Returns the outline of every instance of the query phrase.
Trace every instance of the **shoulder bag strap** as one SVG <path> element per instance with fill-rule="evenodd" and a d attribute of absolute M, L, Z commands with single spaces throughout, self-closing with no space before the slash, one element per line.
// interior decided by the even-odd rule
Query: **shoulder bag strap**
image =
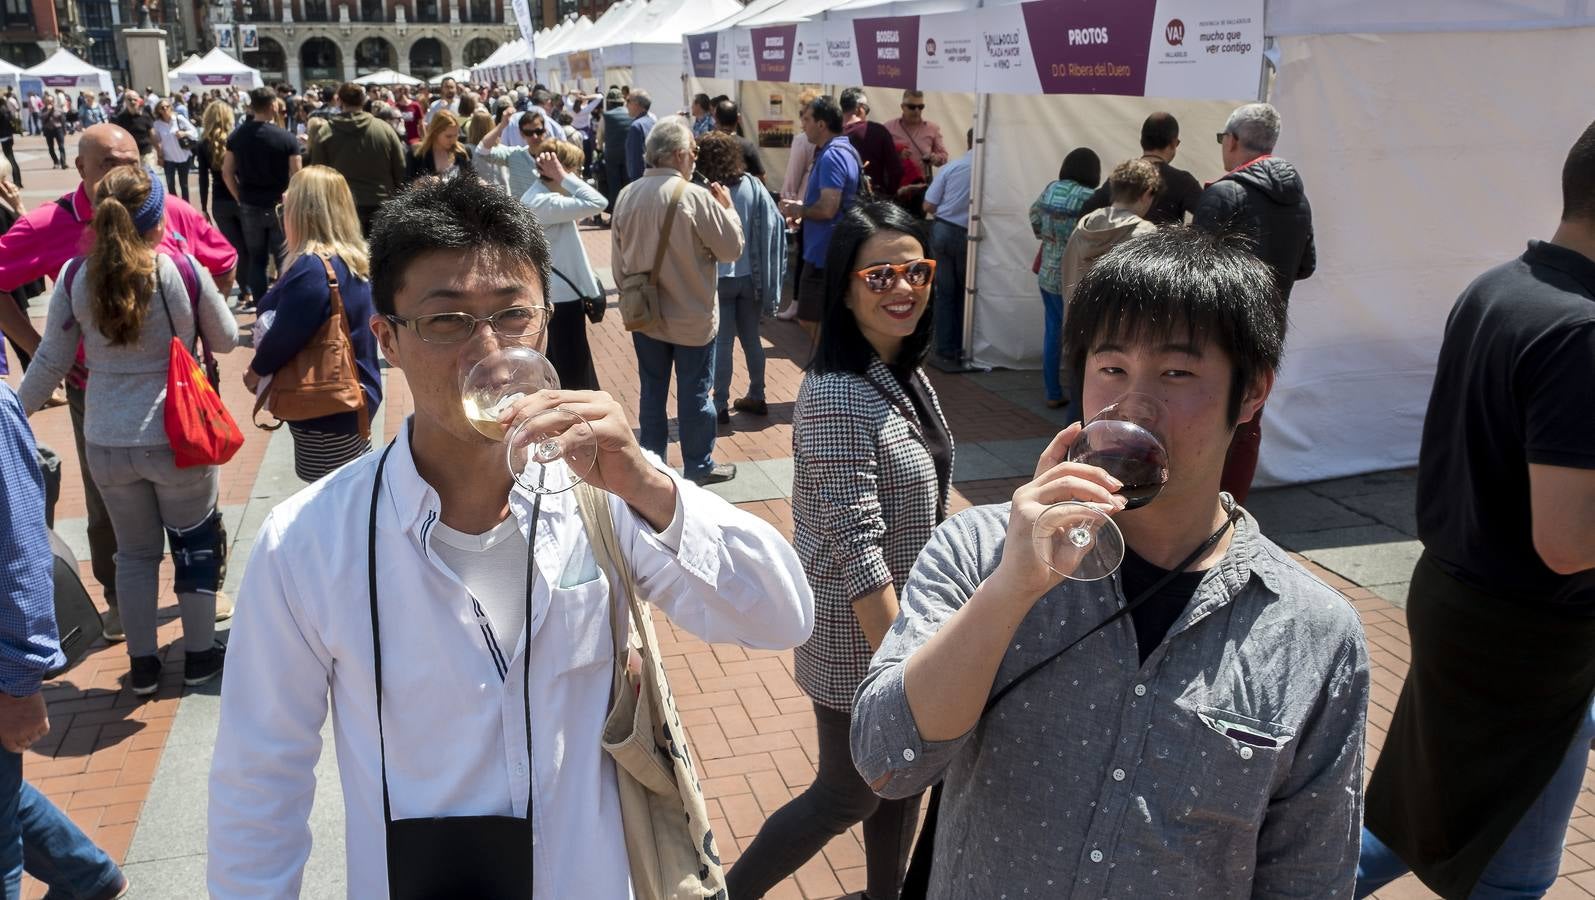
<path fill-rule="evenodd" d="M 650 285 L 657 285 L 662 264 L 668 245 L 676 212 L 684 193 L 690 182 L 683 177 L 672 193 L 671 201 L 668 207 L 659 243 L 656 250 L 652 267 L 650 271 Z"/>
<path fill-rule="evenodd" d="M 595 560 L 611 580 L 610 603 L 610 616 L 614 656 L 611 704 L 615 702 L 626 685 L 625 677 L 630 641 L 628 618 L 633 592 L 629 568 L 619 551 L 606 499 L 601 491 L 584 482 L 575 487 L 579 513 L 585 524 Z M 627 602 L 615 602 L 620 593 L 627 596 Z"/>
<path fill-rule="evenodd" d="M 347 315 L 342 300 L 339 280 L 328 255 L 317 255 L 323 265 L 328 282 L 330 311 L 329 321 L 334 318 L 338 320 L 338 328 L 343 335 L 345 351 L 345 363 L 355 380 L 356 388 L 361 400 L 358 411 L 359 432 L 362 438 L 369 438 L 370 433 L 369 410 L 365 404 L 364 387 L 359 383 L 358 366 L 354 351 Z"/>
<path fill-rule="evenodd" d="M 577 294 L 578 298 L 583 298 L 587 296 L 573 281 L 556 267 L 550 266 L 551 272 L 571 288 L 571 290 Z"/>

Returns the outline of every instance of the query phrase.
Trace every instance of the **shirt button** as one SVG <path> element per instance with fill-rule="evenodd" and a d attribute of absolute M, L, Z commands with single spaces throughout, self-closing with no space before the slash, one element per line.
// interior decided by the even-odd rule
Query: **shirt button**
<path fill-rule="evenodd" d="M 913 762 L 916 758 L 916 752 L 911 748 L 905 748 L 902 752 L 903 759 L 907 762 Z"/>
<path fill-rule="evenodd" d="M 1252 759 L 1254 752 L 1251 747 L 1242 747 L 1239 752 L 1242 759 L 1244 760 L 1248 760 Z"/>
<path fill-rule="evenodd" d="M 1116 781 L 1121 782 L 1125 780 L 1126 776 L 1126 772 L 1121 768 L 1116 768 L 1112 773 L 1112 778 Z"/>
<path fill-rule="evenodd" d="M 515 767 L 515 774 L 519 777 L 523 777 L 526 773 L 526 767 L 522 764 L 517 764 Z"/>
<path fill-rule="evenodd" d="M 1090 860 L 1094 863 L 1101 863 L 1104 858 L 1104 854 L 1099 850 L 1093 850 L 1089 855 Z"/>
<path fill-rule="evenodd" d="M 1145 697 L 1147 690 L 1145 684 L 1137 684 L 1134 688 L 1135 695 L 1139 697 Z"/>

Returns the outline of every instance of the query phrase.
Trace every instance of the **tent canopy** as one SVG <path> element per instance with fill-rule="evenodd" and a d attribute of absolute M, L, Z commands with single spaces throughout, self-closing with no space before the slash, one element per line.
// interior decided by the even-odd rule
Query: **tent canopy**
<path fill-rule="evenodd" d="M 441 85 L 444 80 L 452 78 L 457 82 L 466 82 L 472 78 L 470 69 L 460 68 L 438 75 L 428 81 L 433 85 Z"/>
<path fill-rule="evenodd" d="M 29 92 L 43 93 L 43 82 L 35 76 L 27 74 L 24 69 L 0 58 L 0 90 L 9 85 L 20 99 L 26 97 Z"/>
<path fill-rule="evenodd" d="M 115 89 L 110 72 L 92 66 L 62 47 L 41 63 L 25 70 L 26 74 L 38 78 L 46 88 L 93 90 L 109 93 Z"/>
<path fill-rule="evenodd" d="M 548 59 L 555 54 L 562 52 L 594 26 L 594 21 L 584 15 L 568 23 L 563 31 L 552 36 L 547 43 L 541 43 L 535 48 L 536 58 L 541 59 Z"/>
<path fill-rule="evenodd" d="M 183 87 L 199 89 L 227 86 L 251 89 L 264 85 L 259 71 L 243 63 L 219 48 L 215 48 L 202 58 L 193 56 L 168 74 L 169 84 L 173 90 Z"/>
<path fill-rule="evenodd" d="M 425 83 L 420 79 L 389 69 L 382 69 L 354 79 L 354 83 L 368 86 L 373 85 L 396 85 L 419 86 Z"/>

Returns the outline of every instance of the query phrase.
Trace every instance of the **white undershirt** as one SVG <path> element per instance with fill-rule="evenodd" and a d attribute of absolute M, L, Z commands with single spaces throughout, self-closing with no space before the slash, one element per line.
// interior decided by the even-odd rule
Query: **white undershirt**
<path fill-rule="evenodd" d="M 490 622 L 497 642 L 506 657 L 513 655 L 525 625 L 526 607 L 527 540 L 520 530 L 516 517 L 512 515 L 487 532 L 477 535 L 464 533 L 437 522 L 431 530 L 429 540 L 435 553 L 463 582 Z"/>

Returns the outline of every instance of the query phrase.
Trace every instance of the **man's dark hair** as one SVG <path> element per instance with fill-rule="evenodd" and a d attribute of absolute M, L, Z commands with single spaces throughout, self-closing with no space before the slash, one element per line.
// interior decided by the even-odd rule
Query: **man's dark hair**
<path fill-rule="evenodd" d="M 528 264 L 535 269 L 543 297 L 549 297 L 550 247 L 531 210 L 514 198 L 474 178 L 449 179 L 423 178 L 382 206 L 371 226 L 370 247 L 373 304 L 380 314 L 395 315 L 395 299 L 408 265 L 425 253 L 442 250 L 489 254 L 504 262 Z"/>
<path fill-rule="evenodd" d="M 363 86 L 350 82 L 345 82 L 337 90 L 337 98 L 344 108 L 351 112 L 363 109 L 365 102 L 365 91 Z"/>
<path fill-rule="evenodd" d="M 738 105 L 733 101 L 728 99 L 721 101 L 712 108 L 715 122 L 718 126 L 726 128 L 735 128 L 738 124 L 740 113 Z"/>
<path fill-rule="evenodd" d="M 700 109 L 713 112 L 712 99 L 705 93 L 697 93 L 692 98 L 692 103 Z"/>
<path fill-rule="evenodd" d="M 851 87 L 843 90 L 840 96 L 840 108 L 844 115 L 854 113 L 861 104 L 868 105 L 864 89 L 857 87 Z"/>
<path fill-rule="evenodd" d="M 1071 180 L 1085 187 L 1096 188 L 1101 184 L 1101 165 L 1099 156 L 1091 149 L 1082 147 L 1074 150 L 1067 154 L 1060 168 L 1058 180 Z"/>
<path fill-rule="evenodd" d="M 249 105 L 252 112 L 267 112 L 272 110 L 278 98 L 277 93 L 268 87 L 258 87 L 249 91 Z"/>
<path fill-rule="evenodd" d="M 1245 238 L 1215 234 L 1185 226 L 1173 226 L 1123 242 L 1099 258 L 1070 295 L 1065 318 L 1064 349 L 1077 386 L 1083 384 L 1087 356 L 1091 348 L 1106 343 L 1162 346 L 1166 344 L 1210 344 L 1230 357 L 1233 367 L 1227 419 L 1234 425 L 1247 387 L 1263 374 L 1277 371 L 1281 361 L 1286 329 L 1286 307 L 1269 266 L 1256 258 Z"/>
<path fill-rule="evenodd" d="M 1595 223 L 1595 123 L 1591 123 L 1574 144 L 1564 165 L 1562 177 L 1563 201 L 1564 205 L 1562 219 L 1566 221 L 1576 220 Z"/>
<path fill-rule="evenodd" d="M 814 120 L 824 123 L 827 129 L 834 134 L 841 134 L 843 130 L 843 111 L 836 99 L 829 95 L 821 95 L 813 100 L 808 107 L 811 116 Z"/>
<path fill-rule="evenodd" d="M 818 339 L 808 370 L 816 373 L 841 372 L 865 373 L 876 353 L 861 330 L 847 300 L 858 280 L 853 273 L 860 265 L 869 261 L 858 258 L 865 243 L 874 236 L 890 232 L 906 235 L 919 243 L 924 258 L 932 258 L 930 243 L 922 224 L 895 202 L 881 201 L 853 205 L 832 232 L 823 272 L 825 296 Z M 914 332 L 903 340 L 896 359 L 882 361 L 903 368 L 917 368 L 925 359 L 933 333 L 932 312 L 928 302 Z"/>
<path fill-rule="evenodd" d="M 1148 152 L 1165 149 L 1179 139 L 1179 125 L 1175 117 L 1167 112 L 1154 112 L 1144 121 L 1141 132 L 1140 143 L 1142 150 Z"/>

